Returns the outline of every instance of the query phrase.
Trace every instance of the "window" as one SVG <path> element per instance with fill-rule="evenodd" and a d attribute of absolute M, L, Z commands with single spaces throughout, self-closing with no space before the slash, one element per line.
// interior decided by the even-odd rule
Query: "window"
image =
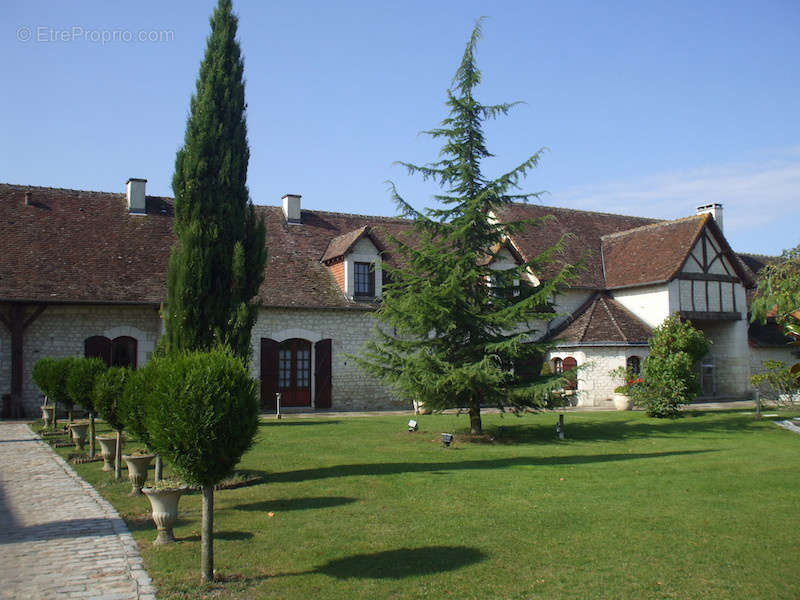
<path fill-rule="evenodd" d="M 375 297 L 375 273 L 373 263 L 359 262 L 354 262 L 354 296 L 361 297 Z"/>
<path fill-rule="evenodd" d="M 127 336 L 121 336 L 111 340 L 104 336 L 93 336 L 86 339 L 84 343 L 86 357 L 96 357 L 102 359 L 108 366 L 119 367 L 128 367 L 133 369 L 137 369 L 137 350 L 138 344 L 135 338 Z"/>
<path fill-rule="evenodd" d="M 635 375 L 640 375 L 641 371 L 641 364 L 640 357 L 636 356 L 629 356 L 626 361 L 626 367 L 629 372 Z"/>
<path fill-rule="evenodd" d="M 563 362 L 561 358 L 554 358 L 552 362 L 553 362 L 553 371 L 555 374 L 559 374 L 563 373 Z"/>

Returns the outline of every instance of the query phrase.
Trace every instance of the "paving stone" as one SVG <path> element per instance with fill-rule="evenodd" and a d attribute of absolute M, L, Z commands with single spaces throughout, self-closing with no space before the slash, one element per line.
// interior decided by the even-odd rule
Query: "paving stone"
<path fill-rule="evenodd" d="M 0 563 L 0 598 L 129 600 L 155 600 L 154 587 L 145 570 L 135 542 L 115 509 L 104 499 L 44 442 L 38 439 L 25 423 L 0 422 L 0 545 L 2 552 Z"/>

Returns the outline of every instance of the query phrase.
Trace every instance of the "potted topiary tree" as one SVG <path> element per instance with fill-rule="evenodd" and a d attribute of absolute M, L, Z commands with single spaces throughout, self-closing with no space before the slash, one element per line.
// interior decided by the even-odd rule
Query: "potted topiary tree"
<path fill-rule="evenodd" d="M 258 406 L 255 383 L 250 377 L 246 364 L 225 346 L 208 352 L 194 352 L 180 353 L 151 361 L 155 374 L 150 383 L 146 405 L 145 419 L 152 447 L 166 458 L 183 481 L 201 488 L 203 497 L 202 514 L 201 574 L 204 581 L 213 580 L 213 520 L 214 486 L 231 473 L 243 454 L 251 445 L 258 426 Z"/>
<path fill-rule="evenodd" d="M 89 440 L 90 448 L 89 455 L 91 459 L 95 457 L 95 431 L 93 397 L 93 391 L 97 377 L 107 369 L 106 365 L 100 358 L 75 358 L 71 361 L 66 381 L 67 392 L 71 399 L 86 410 L 89 416 Z"/>
<path fill-rule="evenodd" d="M 152 362 L 142 369 L 129 374 L 121 400 L 119 410 L 124 429 L 133 434 L 146 448 L 121 457 L 126 463 L 132 487 L 130 495 L 142 495 L 142 488 L 147 479 L 148 469 L 154 455 L 147 450 L 152 447 L 148 430 L 145 422 L 146 406 L 149 396 L 147 392 L 154 374 Z"/>
<path fill-rule="evenodd" d="M 97 378 L 93 392 L 94 405 L 98 413 L 112 428 L 115 432 L 115 436 L 109 438 L 97 437 L 101 445 L 104 462 L 104 470 L 114 470 L 114 479 L 119 481 L 121 474 L 121 434 L 124 427 L 120 406 L 131 371 L 127 368 L 111 367 Z"/>
<path fill-rule="evenodd" d="M 32 370 L 32 380 L 40 389 L 44 395 L 45 401 L 42 407 L 43 417 L 45 428 L 54 430 L 56 427 L 56 408 L 53 391 L 55 367 L 56 359 L 45 357 L 36 362 Z"/>

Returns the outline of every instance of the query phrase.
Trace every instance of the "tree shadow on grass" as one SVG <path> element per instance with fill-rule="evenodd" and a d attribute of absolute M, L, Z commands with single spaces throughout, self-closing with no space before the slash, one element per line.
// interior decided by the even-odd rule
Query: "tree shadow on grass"
<path fill-rule="evenodd" d="M 516 457 L 496 459 L 421 463 L 417 462 L 381 463 L 337 465 L 328 467 L 273 473 L 268 478 L 268 483 L 287 483 L 350 476 L 390 475 L 420 472 L 442 472 L 464 470 L 487 470 L 500 468 L 526 466 L 544 466 L 599 463 L 607 462 L 663 458 L 673 456 L 685 456 L 713 452 L 717 450 L 681 450 L 647 453 L 623 453 L 588 455 L 572 455 L 545 457 Z"/>
<path fill-rule="evenodd" d="M 479 549 L 463 546 L 432 546 L 421 548 L 405 548 L 374 553 L 360 554 L 330 561 L 312 570 L 295 573 L 284 573 L 271 576 L 261 576 L 245 579 L 252 581 L 282 577 L 322 574 L 339 579 L 403 579 L 456 570 L 485 560 L 488 556 Z"/>
<path fill-rule="evenodd" d="M 328 508 L 353 503 L 357 499 L 346 497 L 309 497 L 305 498 L 292 498 L 263 501 L 239 505 L 233 507 L 234 509 L 239 510 L 258 512 L 285 512 L 290 511 Z"/>
<path fill-rule="evenodd" d="M 638 418 L 624 418 L 617 420 L 595 420 L 584 414 L 565 413 L 565 429 L 566 441 L 615 441 L 646 438 L 667 437 L 698 437 L 704 434 L 719 435 L 750 433 L 758 430 L 759 424 L 752 416 L 742 412 L 733 413 L 720 411 L 708 412 L 692 411 L 683 413 L 684 417 L 673 419 Z M 547 444 L 558 442 L 556 434 L 556 423 L 559 417 L 554 412 L 551 424 L 502 424 L 485 428 L 486 433 L 491 437 L 491 443 L 500 444 Z"/>

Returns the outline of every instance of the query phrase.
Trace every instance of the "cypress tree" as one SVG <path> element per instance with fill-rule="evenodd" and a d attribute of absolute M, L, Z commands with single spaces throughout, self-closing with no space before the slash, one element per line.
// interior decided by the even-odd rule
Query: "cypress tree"
<path fill-rule="evenodd" d="M 238 356 L 247 359 L 250 354 L 250 332 L 256 317 L 257 305 L 253 300 L 262 281 L 266 256 L 264 224 L 255 214 L 246 183 L 249 158 L 245 113 L 244 66 L 236 36 L 238 19 L 232 12 L 231 0 L 220 0 L 210 20 L 211 30 L 192 100 L 183 146 L 177 153 L 172 184 L 175 200 L 175 231 L 178 239 L 170 254 L 168 273 L 168 303 L 165 318 L 167 352 L 210 349 L 221 343 L 230 346 Z"/>
<path fill-rule="evenodd" d="M 473 93 L 482 78 L 473 54 L 482 29 L 478 20 L 448 92 L 449 116 L 442 121 L 441 126 L 425 133 L 444 141 L 439 161 L 423 166 L 402 162 L 409 172 L 437 182 L 444 191 L 435 197 L 441 207 L 417 211 L 393 189 L 393 195 L 402 213 L 415 221 L 414 241 L 395 239 L 399 267 L 386 267 L 390 276 L 377 317 L 376 335 L 359 358 L 361 365 L 405 394 L 434 410 L 458 407 L 468 407 L 472 434 L 482 433 L 481 405 L 490 405 L 517 411 L 544 404 L 551 390 L 561 384 L 559 375 L 540 376 L 541 359 L 548 345 L 534 342 L 540 335 L 543 323 L 553 318 L 550 300 L 558 288 L 568 282 L 575 267 L 563 268 L 544 282 L 531 275 L 542 272 L 562 243 L 503 272 L 491 269 L 491 259 L 508 241 L 509 236 L 522 228 L 540 225 L 542 220 L 504 221 L 497 218 L 508 204 L 537 197 L 536 193 L 514 193 L 521 179 L 540 162 L 541 149 L 508 172 L 493 180 L 483 175 L 481 162 L 492 155 L 484 144 L 483 121 L 506 114 L 514 104 L 482 105 Z M 521 365 L 535 365 L 529 377 L 520 377 Z"/>

